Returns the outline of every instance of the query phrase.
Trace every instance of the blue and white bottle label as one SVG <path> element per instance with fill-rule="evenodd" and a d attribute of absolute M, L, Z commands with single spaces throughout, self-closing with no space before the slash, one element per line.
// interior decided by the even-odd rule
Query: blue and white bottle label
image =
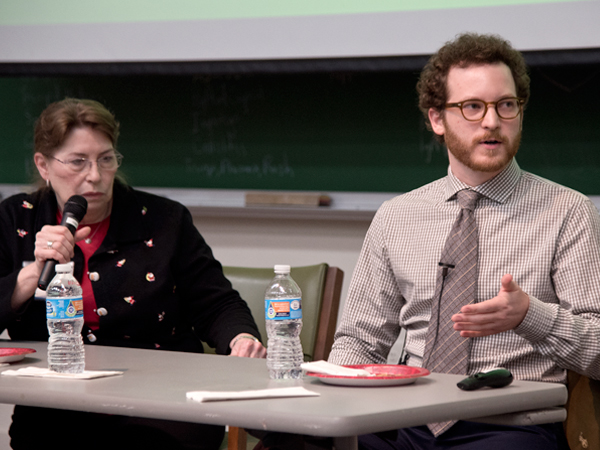
<path fill-rule="evenodd" d="M 52 297 L 54 298 L 46 298 L 46 311 L 47 319 L 72 319 L 83 318 L 83 302 L 82 297 L 70 298 Z"/>
<path fill-rule="evenodd" d="M 294 299 L 265 299 L 265 316 L 266 320 L 287 320 L 302 319 L 301 298 L 296 298 Z"/>

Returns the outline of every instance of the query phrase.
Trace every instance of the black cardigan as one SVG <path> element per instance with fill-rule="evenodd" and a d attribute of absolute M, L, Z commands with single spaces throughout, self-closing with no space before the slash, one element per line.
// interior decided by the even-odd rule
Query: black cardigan
<path fill-rule="evenodd" d="M 259 332 L 247 306 L 222 273 L 222 267 L 194 225 L 189 211 L 181 204 L 164 198 L 132 189 L 116 181 L 114 186 L 113 205 L 108 232 L 100 247 L 88 262 L 90 273 L 96 273 L 98 280 L 92 282 L 97 307 L 106 309 L 107 314 L 99 317 L 99 329 L 94 332 L 96 344 L 130 347 L 202 352 L 201 339 L 216 348 L 218 353 L 226 354 L 230 351 L 228 344 L 237 334 L 245 332 L 260 338 Z M 11 310 L 10 300 L 22 263 L 34 260 L 35 234 L 46 224 L 55 224 L 57 207 L 55 195 L 51 190 L 44 189 L 31 195 L 19 194 L 11 197 L 0 203 L 0 331 L 7 329 L 12 340 L 48 340 L 45 313 L 45 301 L 31 299 L 17 314 Z M 81 280 L 83 275 L 83 254 L 77 245 L 74 258 L 76 279 Z"/>

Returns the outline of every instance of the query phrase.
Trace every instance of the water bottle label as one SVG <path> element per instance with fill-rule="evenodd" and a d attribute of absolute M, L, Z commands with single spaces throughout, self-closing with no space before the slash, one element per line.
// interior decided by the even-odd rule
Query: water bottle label
<path fill-rule="evenodd" d="M 82 297 L 66 298 L 55 297 L 46 299 L 46 309 L 47 319 L 68 319 L 83 318 L 83 302 Z"/>
<path fill-rule="evenodd" d="M 302 319 L 301 298 L 297 298 L 295 299 L 265 299 L 265 316 L 266 320 L 285 320 Z"/>

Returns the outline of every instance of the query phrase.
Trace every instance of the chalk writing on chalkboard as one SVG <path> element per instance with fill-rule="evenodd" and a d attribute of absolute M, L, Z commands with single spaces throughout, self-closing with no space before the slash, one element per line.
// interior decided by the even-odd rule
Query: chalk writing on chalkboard
<path fill-rule="evenodd" d="M 236 80 L 208 77 L 195 77 L 193 81 L 192 94 L 192 133 L 191 152 L 184 157 L 185 173 L 211 178 L 229 177 L 239 175 L 254 177 L 295 177 L 295 172 L 285 151 L 277 154 L 258 153 L 247 145 L 243 136 L 247 119 L 253 114 L 254 110 L 263 107 L 266 100 L 265 92 L 260 84 L 249 86 Z"/>
<path fill-rule="evenodd" d="M 431 164 L 435 157 L 438 159 L 447 157 L 447 151 L 445 147 L 434 138 L 432 133 L 427 129 L 424 121 L 419 122 L 419 152 L 424 155 L 423 162 L 426 164 Z"/>
<path fill-rule="evenodd" d="M 32 163 L 33 125 L 42 110 L 50 103 L 68 96 L 96 99 L 113 111 L 122 125 L 118 148 L 126 156 L 121 169 L 132 186 L 175 187 L 251 190 L 401 192 L 413 189 L 445 175 L 448 165 L 446 151 L 425 127 L 418 109 L 415 87 L 419 72 L 368 72 L 347 74 L 313 73 L 258 73 L 246 74 L 115 76 L 86 75 L 66 77 L 0 77 L 0 156 L 0 183 L 27 184 L 35 168 Z M 600 126 L 600 109 L 595 106 L 600 95 L 599 66 L 595 63 L 532 70 L 532 96 L 524 115 L 522 143 L 517 159 L 523 169 L 589 194 L 597 194 L 600 189 Z M 563 86 L 583 86 L 566 90 L 557 88 L 557 81 Z"/>
<path fill-rule="evenodd" d="M 235 175 L 250 175 L 258 177 L 295 177 L 294 169 L 289 164 L 286 153 L 277 156 L 269 155 L 263 156 L 259 162 L 245 164 L 236 162 L 227 158 L 222 158 L 219 162 L 213 163 L 194 163 L 190 157 L 186 162 L 185 169 L 186 173 L 196 174 L 211 177 L 221 177 Z"/>

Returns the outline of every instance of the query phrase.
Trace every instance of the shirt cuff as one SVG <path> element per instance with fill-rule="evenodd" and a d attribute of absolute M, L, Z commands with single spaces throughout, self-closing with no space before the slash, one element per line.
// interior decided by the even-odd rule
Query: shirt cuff
<path fill-rule="evenodd" d="M 530 300 L 528 311 L 524 319 L 518 327 L 513 331 L 517 334 L 530 342 L 536 342 L 545 339 L 550 333 L 558 316 L 558 305 L 543 302 L 533 296 L 529 296 Z"/>

